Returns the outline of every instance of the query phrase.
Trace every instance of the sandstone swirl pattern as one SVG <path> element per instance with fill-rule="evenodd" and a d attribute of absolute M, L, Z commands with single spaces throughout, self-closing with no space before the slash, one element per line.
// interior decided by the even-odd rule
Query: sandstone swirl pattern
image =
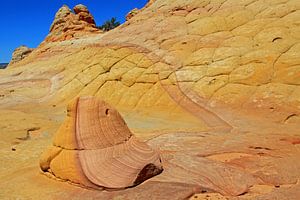
<path fill-rule="evenodd" d="M 124 188 L 136 185 L 141 183 L 145 180 L 161 173 L 162 169 L 160 158 L 158 152 L 154 151 L 150 147 L 133 136 L 119 113 L 104 102 L 93 97 L 82 97 L 77 99 L 69 105 L 67 118 L 54 137 L 53 146 L 48 149 L 42 156 L 40 162 L 41 169 L 45 172 L 49 172 L 58 178 L 76 183 L 86 187 L 98 188 L 102 187 L 107 188 Z"/>

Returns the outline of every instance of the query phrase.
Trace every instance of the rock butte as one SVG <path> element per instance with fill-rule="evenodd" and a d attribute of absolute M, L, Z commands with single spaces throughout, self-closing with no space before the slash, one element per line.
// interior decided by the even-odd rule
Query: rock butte
<path fill-rule="evenodd" d="M 187 199 L 193 196 L 199 199 L 203 197 L 202 192 L 212 198 L 235 199 L 299 199 L 300 163 L 299 159 L 300 129 L 300 31 L 299 27 L 300 15 L 300 5 L 298 0 L 274 0 L 270 1 L 254 0 L 151 0 L 145 7 L 123 24 L 114 30 L 104 33 L 96 29 L 89 19 L 87 12 L 81 6 L 82 16 L 72 12 L 66 7 L 61 8 L 56 16 L 51 30 L 44 42 L 24 59 L 0 71 L 0 127 L 1 133 L 0 162 L 7 165 L 0 165 L 0 199 L 16 199 L 20 198 L 35 199 L 73 199 L 75 194 L 77 199 Z M 52 180 L 37 173 L 39 158 L 44 148 L 50 144 L 52 136 L 61 124 L 65 116 L 65 108 L 72 99 L 81 96 L 94 96 L 103 100 L 118 110 L 136 137 L 154 149 L 160 149 L 164 170 L 161 174 L 152 178 L 133 188 L 116 191 L 108 191 L 88 190 Z"/>
<path fill-rule="evenodd" d="M 75 99 L 68 107 L 68 113 L 65 121 L 55 134 L 53 144 L 41 157 L 40 164 L 42 171 L 49 172 L 55 176 L 64 180 L 68 180 L 86 187 L 124 188 L 133 186 L 141 183 L 145 180 L 161 173 L 162 169 L 160 158 L 158 153 L 145 144 L 134 137 L 126 125 L 120 114 L 106 103 L 93 97 L 81 97 Z"/>

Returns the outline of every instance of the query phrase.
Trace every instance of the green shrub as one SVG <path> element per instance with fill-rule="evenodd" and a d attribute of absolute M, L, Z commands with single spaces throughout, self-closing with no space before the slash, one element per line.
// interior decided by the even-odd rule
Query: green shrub
<path fill-rule="evenodd" d="M 109 20 L 106 21 L 106 23 L 105 21 L 103 25 L 96 27 L 104 31 L 108 31 L 113 29 L 119 26 L 120 24 L 120 22 L 116 21 L 116 18 L 114 17 Z"/>

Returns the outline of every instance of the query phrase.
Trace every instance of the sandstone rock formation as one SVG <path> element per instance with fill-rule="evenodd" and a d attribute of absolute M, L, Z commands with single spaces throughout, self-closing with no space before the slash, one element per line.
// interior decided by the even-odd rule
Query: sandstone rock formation
<path fill-rule="evenodd" d="M 78 18 L 79 20 L 87 22 L 87 23 L 95 26 L 95 22 L 93 17 L 88 10 L 87 7 L 81 4 L 77 4 L 79 5 L 76 5 L 73 9 L 76 15 L 78 15 Z"/>
<path fill-rule="evenodd" d="M 55 18 L 50 28 L 50 32 L 45 41 L 49 42 L 62 41 L 67 40 L 72 38 L 89 34 L 93 33 L 97 33 L 101 32 L 96 28 L 96 25 L 93 17 L 88 10 L 86 6 L 79 4 L 80 5 L 76 5 L 73 9 L 74 13 L 71 11 L 69 7 L 65 5 L 60 8 L 57 12 L 55 16 Z"/>
<path fill-rule="evenodd" d="M 130 20 L 130 19 L 138 13 L 139 13 L 139 9 L 135 8 L 129 12 L 126 16 L 126 21 Z"/>
<path fill-rule="evenodd" d="M 65 121 L 55 135 L 52 147 L 45 151 L 40 160 L 40 166 L 42 171 L 52 173 L 55 177 L 85 186 L 95 188 L 99 187 L 110 188 L 124 188 L 136 185 L 162 172 L 162 168 L 159 154 L 144 143 L 135 138 L 126 125 L 120 114 L 106 103 L 93 97 L 81 97 L 74 100 L 68 107 L 68 115 Z"/>
<path fill-rule="evenodd" d="M 49 38 L 25 59 L 7 69 L 0 71 L 0 105 L 2 134 L 1 163 L 10 163 L 14 161 L 12 165 L 2 167 L 0 188 L 6 188 L 0 194 L 16 199 L 27 194 L 29 198 L 48 198 L 53 195 L 57 199 L 69 199 L 76 193 L 78 198 L 121 199 L 145 199 L 158 198 L 157 193 L 161 194 L 160 199 L 185 199 L 203 191 L 208 195 L 231 199 L 299 199 L 299 166 L 300 123 L 299 50 L 300 46 L 299 27 L 300 9 L 298 0 L 278 0 L 274 1 L 246 0 L 237 1 L 231 0 L 154 0 L 123 25 L 104 34 L 79 30 L 76 37 L 60 37 L 70 32 L 63 32 L 55 38 L 54 28 Z M 149 146 L 160 149 L 162 159 L 164 163 L 164 172 L 136 187 L 127 190 L 107 193 L 103 192 L 88 191 L 36 176 L 38 159 L 45 145 L 50 143 L 52 134 L 64 118 L 64 110 L 67 102 L 76 97 L 90 95 L 99 97 L 120 111 L 131 130 L 141 141 L 146 141 Z M 41 127 L 40 131 L 29 132 L 32 140 L 21 142 L 17 138 L 22 138 L 31 127 Z M 66 19 L 73 18 L 76 14 L 68 14 Z M 34 192 L 42 185 L 41 193 Z M 29 123 L 24 123 L 23 119 L 30 119 Z M 11 150 L 12 143 L 17 145 Z M 81 21 L 89 27 L 87 22 Z M 15 190 L 22 187 L 22 191 Z"/>
<path fill-rule="evenodd" d="M 33 49 L 28 47 L 24 45 L 23 45 L 19 47 L 14 50 L 11 61 L 10 60 L 9 66 L 18 62 L 22 60 L 30 54 L 33 50 Z"/>

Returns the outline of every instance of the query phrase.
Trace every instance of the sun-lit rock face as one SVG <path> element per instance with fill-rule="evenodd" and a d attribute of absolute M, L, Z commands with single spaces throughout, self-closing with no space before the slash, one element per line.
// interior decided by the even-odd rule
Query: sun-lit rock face
<path fill-rule="evenodd" d="M 120 114 L 106 103 L 94 97 L 79 97 L 69 104 L 68 109 L 67 117 L 64 122 L 55 135 L 52 146 L 41 156 L 40 165 L 42 171 L 51 173 L 56 177 L 64 180 L 68 180 L 83 186 L 97 188 L 101 187 L 108 188 L 124 188 L 137 185 L 150 178 L 162 172 L 162 167 L 159 154 L 145 143 L 138 140 L 130 131 Z"/>
<path fill-rule="evenodd" d="M 73 8 L 74 12 L 67 6 L 65 5 L 60 8 L 57 12 L 55 16 L 55 18 L 50 28 L 50 32 L 46 39 L 46 42 L 50 42 L 67 40 L 76 37 L 89 34 L 91 33 L 95 33 L 100 32 L 96 27 L 96 25 L 93 17 L 90 13 L 86 6 L 85 6 L 81 4 L 77 5 Z"/>
<path fill-rule="evenodd" d="M 297 53 L 299 48 L 299 37 L 297 33 L 298 4 L 293 0 L 281 2 L 242 1 L 237 3 L 222 0 L 218 1 L 173 1 L 166 4 L 164 1 L 156 0 L 144 8 L 127 23 L 108 34 L 95 34 L 88 36 L 91 32 L 95 33 L 95 25 L 86 7 L 82 5 L 75 6 L 73 14 L 68 7 L 64 6 L 58 11 L 46 41 L 53 41 L 68 40 L 63 43 L 58 43 L 54 45 L 44 43 L 31 57 L 22 63 L 23 70 L 37 68 L 31 72 L 31 77 L 51 80 L 51 86 L 42 91 L 51 89 L 51 93 L 43 97 L 45 101 L 58 102 L 67 102 L 78 94 L 97 95 L 121 110 L 126 109 L 144 110 L 152 107 L 169 115 L 169 110 L 177 110 L 180 116 L 186 111 L 197 117 L 200 122 L 193 125 L 196 129 L 198 125 L 205 129 L 205 124 L 229 127 L 225 117 L 218 116 L 223 112 L 218 112 L 218 108 L 233 109 L 255 112 L 268 117 L 272 120 L 283 121 L 290 115 L 289 121 L 297 121 L 299 117 L 299 58 Z M 211 113 L 209 118 L 196 114 L 200 112 Z M 14 78 L 22 80 L 23 75 Z M 277 8 L 279 13 L 274 13 Z M 4 77 L 1 82 L 6 82 Z M 185 101 L 180 100 L 185 97 Z"/>
<path fill-rule="evenodd" d="M 129 12 L 126 16 L 126 20 L 128 21 L 129 20 L 134 16 L 140 12 L 140 10 L 136 8 L 135 8 Z"/>
<path fill-rule="evenodd" d="M 10 60 L 9 66 L 10 66 L 22 60 L 28 56 L 33 50 L 33 49 L 23 45 L 19 47 L 14 50 L 11 61 Z"/>
<path fill-rule="evenodd" d="M 299 54 L 300 48 L 299 25 L 300 11 L 298 0 L 156 0 L 151 2 L 136 15 L 119 27 L 104 34 L 92 34 L 85 32 L 74 37 L 67 36 L 75 29 L 68 29 L 60 35 L 50 34 L 54 42 L 45 42 L 27 57 L 10 68 L 0 71 L 0 121 L 7 147 L 3 147 L 2 163 L 11 163 L 9 159 L 14 160 L 12 169 L 4 165 L 0 166 L 13 172 L 0 185 L 10 195 L 15 194 L 14 184 L 25 188 L 38 199 L 40 194 L 47 199 L 49 194 L 57 193 L 57 199 L 72 198 L 75 192 L 80 197 L 106 199 L 148 199 L 153 196 L 157 199 L 186 199 L 196 192 L 215 192 L 225 196 L 237 196 L 242 199 L 273 199 L 285 197 L 289 199 L 299 199 L 300 163 L 299 159 L 300 102 L 299 71 L 300 59 Z M 77 97 L 91 95 L 102 99 L 118 110 L 126 121 L 131 131 L 149 145 L 160 149 L 164 170 L 161 174 L 150 179 L 139 186 L 117 193 L 99 193 L 87 192 L 57 183 L 36 178 L 36 170 L 37 157 L 56 129 L 50 127 L 61 123 L 65 107 L 69 101 Z M 17 150 L 12 154 L 6 153 L 12 143 L 5 138 L 14 138 L 18 134 L 24 134 L 25 127 L 29 125 L 35 127 L 35 123 L 44 128 L 39 139 L 31 141 L 18 148 L 27 147 L 37 154 Z M 40 193 L 36 193 L 37 185 L 24 184 L 23 176 L 12 175 L 21 173 L 19 169 L 27 170 L 32 169 L 25 178 L 35 178 L 42 185 Z M 68 19 L 76 14 L 69 14 L 69 9 L 64 8 L 61 15 Z M 52 152 L 45 160 L 51 159 L 60 150 L 53 147 Z M 29 164 L 24 167 L 24 158 L 35 156 Z M 63 30 L 63 23 L 57 23 L 56 30 Z M 64 139 L 72 142 L 73 137 Z M 47 162 L 42 165 L 47 169 Z M 73 129 L 67 126 L 63 129 Z M 7 183 L 13 185 L 7 188 Z M 26 117 L 28 121 L 21 120 Z"/>
<path fill-rule="evenodd" d="M 86 6 L 82 5 L 83 4 L 80 4 L 76 5 L 73 9 L 75 14 L 79 16 L 78 17 L 79 20 L 87 22 L 87 23 L 95 26 L 96 25 L 93 17 L 90 13 Z"/>

